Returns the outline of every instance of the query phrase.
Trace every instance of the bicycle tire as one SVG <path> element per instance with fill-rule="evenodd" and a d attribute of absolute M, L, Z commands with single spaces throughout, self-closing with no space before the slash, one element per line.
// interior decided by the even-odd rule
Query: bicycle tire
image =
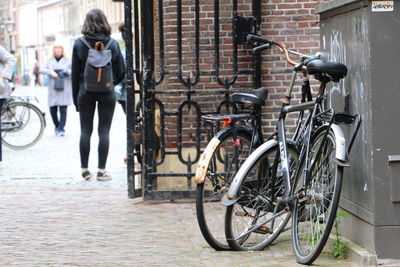
<path fill-rule="evenodd" d="M 312 168 L 311 173 L 311 180 L 309 184 L 305 189 L 305 197 L 296 200 L 293 206 L 292 219 L 292 239 L 294 252 L 298 263 L 309 265 L 315 261 L 322 251 L 326 243 L 335 220 L 340 198 L 343 174 L 343 167 L 338 165 L 334 159 L 336 145 L 334 132 L 328 128 L 318 133 L 312 140 L 312 148 L 310 152 L 310 162 L 316 162 Z M 321 145 L 323 146 L 319 154 L 315 155 Z M 327 132 L 326 140 L 324 143 L 324 137 Z M 332 169 L 336 173 L 331 173 Z M 300 171 L 300 176 L 304 172 Z M 297 181 L 302 181 L 301 177 Z"/>
<path fill-rule="evenodd" d="M 220 202 L 237 170 L 233 165 L 233 157 L 229 157 L 233 152 L 234 145 L 232 145 L 233 135 L 233 129 L 221 130 L 228 131 L 220 136 L 215 136 L 209 143 L 211 147 L 214 142 L 219 142 L 218 146 L 211 150 L 211 154 L 207 167 L 207 171 L 205 175 L 205 182 L 197 184 L 196 193 L 196 213 L 199 226 L 202 234 L 208 244 L 217 251 L 230 250 L 230 248 L 226 241 L 224 231 L 224 214 L 225 208 Z M 240 142 L 240 151 L 244 153 L 239 154 L 238 166 L 240 166 L 250 153 L 250 146 L 252 135 L 248 130 L 237 129 L 236 137 Z M 211 187 L 212 196 L 206 196 L 206 193 L 211 193 L 206 189 Z M 206 148 L 205 153 L 210 153 Z M 223 173 L 223 177 L 218 173 Z M 201 168 L 199 163 L 198 168 Z"/>
<path fill-rule="evenodd" d="M 226 238 L 229 245 L 233 250 L 244 251 L 251 251 L 262 250 L 273 242 L 285 228 L 290 219 L 290 213 L 283 203 L 277 204 L 276 199 L 285 195 L 285 183 L 282 176 L 278 141 L 270 141 L 259 147 L 253 154 L 259 154 L 249 158 L 245 165 L 249 164 L 249 167 L 241 183 L 237 196 L 238 200 L 233 204 L 227 207 L 225 224 Z M 288 150 L 289 167 L 290 173 L 294 173 L 295 168 L 298 164 L 298 154 L 296 149 L 289 145 Z M 249 230 L 263 221 L 271 218 L 277 214 L 277 217 L 269 222 L 251 232 L 246 235 Z M 276 169 L 275 181 L 272 181 L 272 175 Z"/>
<path fill-rule="evenodd" d="M 40 140 L 43 135 L 45 126 L 45 119 L 43 113 L 33 104 L 26 102 L 10 102 L 3 110 L 1 114 L 2 118 L 1 128 L 2 126 L 2 143 L 8 148 L 16 150 L 21 150 L 29 148 L 36 144 Z"/>

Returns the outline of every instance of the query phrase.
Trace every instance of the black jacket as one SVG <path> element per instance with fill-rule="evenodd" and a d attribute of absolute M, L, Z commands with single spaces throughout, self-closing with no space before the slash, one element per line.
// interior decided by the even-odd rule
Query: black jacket
<path fill-rule="evenodd" d="M 84 85 L 84 70 L 88 54 L 89 49 L 79 38 L 75 40 L 73 49 L 72 60 L 72 70 L 71 74 L 73 95 L 73 101 L 78 111 L 78 98 L 79 92 L 85 90 Z M 109 47 L 111 51 L 112 55 L 112 67 L 113 73 L 114 85 L 118 84 L 124 79 L 125 73 L 125 67 L 124 60 L 121 53 L 118 42 L 113 40 Z M 88 42 L 93 46 L 99 41 L 106 45 L 110 38 L 111 37 L 103 35 L 93 36 L 86 36 L 85 37 Z"/>

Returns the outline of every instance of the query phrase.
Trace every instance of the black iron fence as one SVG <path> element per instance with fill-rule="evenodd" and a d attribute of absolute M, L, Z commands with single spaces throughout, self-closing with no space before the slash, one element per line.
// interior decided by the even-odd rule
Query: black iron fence
<path fill-rule="evenodd" d="M 126 49 L 127 61 L 127 84 L 128 166 L 128 187 L 130 197 L 142 196 L 146 199 L 169 199 L 190 198 L 194 196 L 192 181 L 196 165 L 206 141 L 201 119 L 202 115 L 219 113 L 231 110 L 229 98 L 230 94 L 237 91 L 243 91 L 246 87 L 259 87 L 261 83 L 261 60 L 259 56 L 252 56 L 250 46 L 246 44 L 246 37 L 248 33 L 256 34 L 260 30 L 261 18 L 261 0 L 230 0 L 196 0 L 192 1 L 178 0 L 173 1 L 159 0 L 151 1 L 125 0 Z M 181 176 L 185 181 L 183 189 L 165 189 L 162 181 Z M 135 161 L 140 163 L 141 169 L 134 168 Z"/>

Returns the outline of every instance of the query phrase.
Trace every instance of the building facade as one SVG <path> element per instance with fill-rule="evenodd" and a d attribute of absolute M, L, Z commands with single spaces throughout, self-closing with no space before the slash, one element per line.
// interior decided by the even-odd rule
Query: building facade
<path fill-rule="evenodd" d="M 11 0 L 9 1 L 1 1 L 0 8 L 0 43 L 7 47 L 10 47 L 10 40 L 12 40 L 12 49 L 15 50 L 18 58 L 18 75 L 23 83 L 28 84 L 32 77 L 32 72 L 34 64 L 37 60 L 41 65 L 51 55 L 53 42 L 57 40 L 65 46 L 65 51 L 67 56 L 71 56 L 73 42 L 80 34 L 81 29 L 86 13 L 93 8 L 99 8 L 104 11 L 115 34 L 115 37 L 120 38 L 118 31 L 118 24 L 124 20 L 123 3 L 109 0 Z M 15 22 L 13 32 L 8 33 L 4 24 L 8 21 Z"/>

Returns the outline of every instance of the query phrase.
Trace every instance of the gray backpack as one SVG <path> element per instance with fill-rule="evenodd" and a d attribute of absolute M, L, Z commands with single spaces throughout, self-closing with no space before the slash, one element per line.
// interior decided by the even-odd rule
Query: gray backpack
<path fill-rule="evenodd" d="M 89 48 L 88 55 L 84 71 L 84 84 L 87 91 L 100 93 L 109 92 L 114 90 L 113 78 L 112 65 L 112 55 L 111 50 L 108 49 L 112 41 L 111 37 L 105 46 L 100 42 L 96 42 L 94 49 L 85 38 L 81 36 L 81 41 Z"/>

